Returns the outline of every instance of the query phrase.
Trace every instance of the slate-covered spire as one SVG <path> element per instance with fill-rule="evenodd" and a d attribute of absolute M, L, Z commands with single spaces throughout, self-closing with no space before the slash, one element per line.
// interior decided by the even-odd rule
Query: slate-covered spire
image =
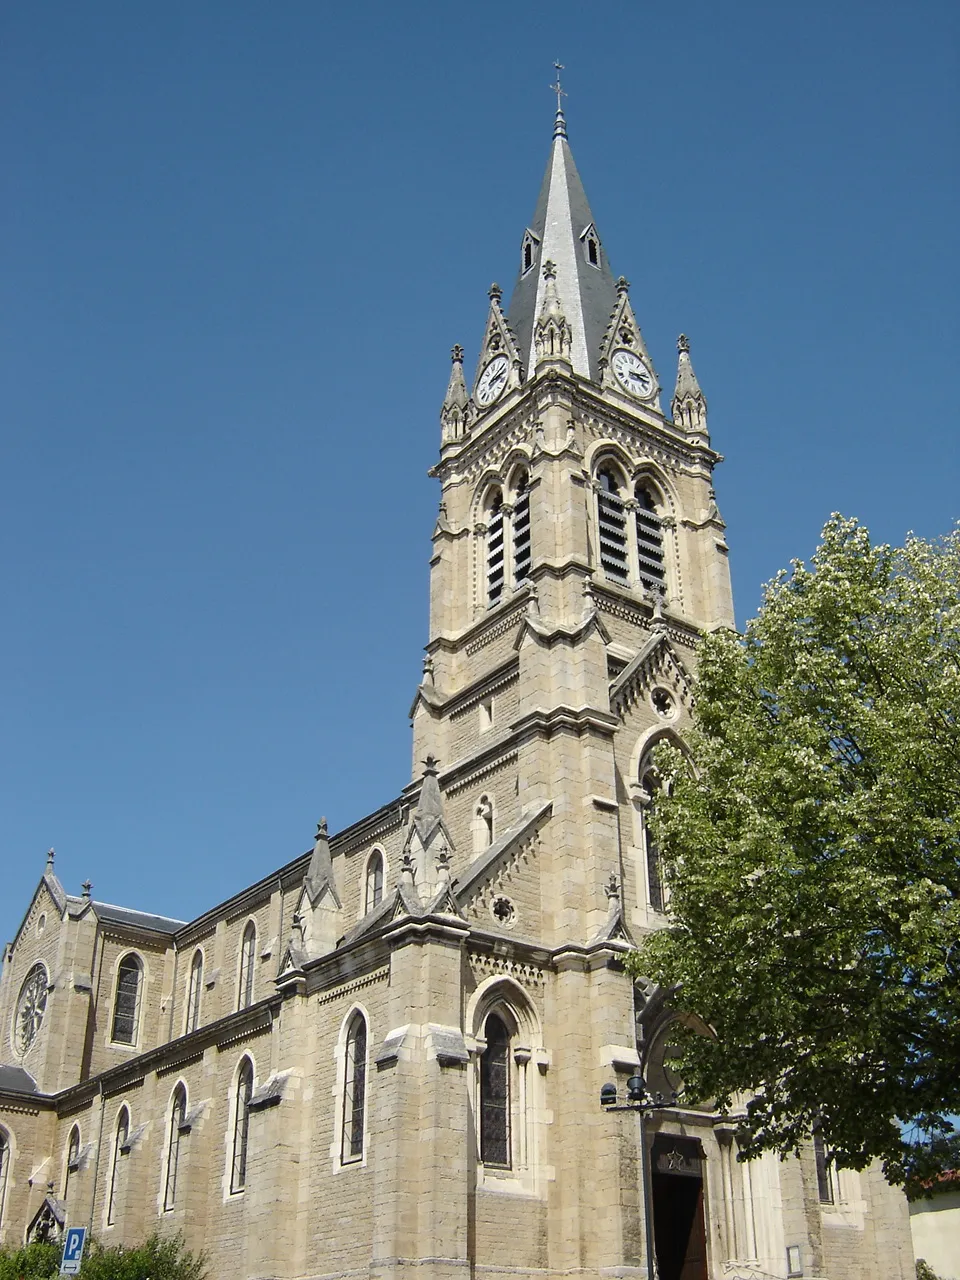
<path fill-rule="evenodd" d="M 532 370 L 536 365 L 535 328 L 543 307 L 546 284 L 541 266 L 550 260 L 555 266 L 556 289 L 570 330 L 570 359 L 575 372 L 598 381 L 600 346 L 617 298 L 614 280 L 568 143 L 564 115 L 558 104 L 551 153 L 533 219 L 521 245 L 521 267 L 509 308 L 509 324 L 516 336 L 525 370 Z"/>
<path fill-rule="evenodd" d="M 692 434 L 707 436 L 707 404 L 693 368 L 690 356 L 690 343 L 686 335 L 681 334 L 678 339 L 678 369 L 676 386 L 672 402 L 672 411 L 673 419 L 677 426 Z"/>

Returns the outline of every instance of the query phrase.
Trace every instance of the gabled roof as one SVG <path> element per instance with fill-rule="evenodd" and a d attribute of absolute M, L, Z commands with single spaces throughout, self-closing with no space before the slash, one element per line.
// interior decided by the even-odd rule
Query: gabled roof
<path fill-rule="evenodd" d="M 642 682 L 652 674 L 654 662 L 661 652 L 669 658 L 685 694 L 689 695 L 692 685 L 692 677 L 663 629 L 657 629 L 649 638 L 638 653 L 610 685 L 610 700 L 612 708 L 630 701 L 638 683 Z"/>
<path fill-rule="evenodd" d="M 520 271 L 511 300 L 507 319 L 517 338 L 525 370 L 535 368 L 534 328 L 541 311 L 546 284 L 541 265 L 550 260 L 556 267 L 556 283 L 563 312 L 572 332 L 571 356 L 574 372 L 598 381 L 600 349 L 611 313 L 617 301 L 615 283 L 605 251 L 597 238 L 598 265 L 591 264 L 584 244 L 586 233 L 595 231 L 595 222 L 569 146 L 562 116 L 558 115 L 551 152 L 532 222 L 528 229 L 534 249 L 530 269 Z"/>
<path fill-rule="evenodd" d="M 24 1068 L 14 1065 L 0 1064 L 0 1092 L 27 1094 L 36 1093 L 36 1081 Z"/>
<path fill-rule="evenodd" d="M 457 902 L 463 905 L 476 887 L 497 864 L 537 827 L 542 819 L 552 811 L 552 801 L 547 800 L 526 813 L 478 858 L 468 866 L 462 876 L 454 878 L 452 886 Z"/>
<path fill-rule="evenodd" d="M 100 902 L 95 900 L 92 905 L 98 919 L 103 923 L 124 925 L 134 928 L 169 935 L 173 934 L 187 922 L 151 913 Z"/>

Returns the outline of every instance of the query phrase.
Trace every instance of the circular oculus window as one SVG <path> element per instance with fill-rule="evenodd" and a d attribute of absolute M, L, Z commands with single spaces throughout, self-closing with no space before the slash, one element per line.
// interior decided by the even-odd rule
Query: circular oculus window
<path fill-rule="evenodd" d="M 512 927 L 516 921 L 516 910 L 509 898 L 501 895 L 494 898 L 491 904 L 491 914 L 496 922 L 502 927 Z"/>
<path fill-rule="evenodd" d="M 664 719 L 672 719 L 676 714 L 676 703 L 671 693 L 664 688 L 659 687 L 654 689 L 651 695 L 651 703 L 657 715 Z"/>

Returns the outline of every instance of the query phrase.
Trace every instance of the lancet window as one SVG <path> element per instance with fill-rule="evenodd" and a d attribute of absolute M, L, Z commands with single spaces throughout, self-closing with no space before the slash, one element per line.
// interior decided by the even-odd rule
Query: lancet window
<path fill-rule="evenodd" d="M 68 1144 L 63 1186 L 63 1201 L 69 1201 L 71 1183 L 80 1166 L 80 1144 L 81 1140 L 79 1127 L 75 1125 L 71 1131 Z"/>
<path fill-rule="evenodd" d="M 363 1159 L 365 1122 L 367 1046 L 367 1025 L 363 1014 L 357 1011 L 353 1016 L 348 1026 L 344 1049 L 344 1073 L 341 1152 L 341 1164 L 347 1164 Z"/>
<path fill-rule="evenodd" d="M 137 1042 L 143 969 L 139 956 L 131 953 L 123 958 L 118 967 L 111 1036 L 114 1043 L 133 1045 Z"/>
<path fill-rule="evenodd" d="M 0 1128 L 0 1227 L 2 1227 L 4 1218 L 5 1195 L 11 1157 L 11 1147 L 9 1137 L 4 1130 Z"/>
<path fill-rule="evenodd" d="M 186 1023 L 185 1028 L 186 1034 L 196 1030 L 199 1025 L 203 972 L 203 952 L 198 948 L 195 952 L 192 959 L 189 978 Z"/>
<path fill-rule="evenodd" d="M 821 1203 L 833 1204 L 835 1200 L 835 1193 L 832 1164 L 827 1149 L 820 1132 L 815 1130 L 813 1136 L 813 1142 L 817 1179 L 819 1199 Z"/>
<path fill-rule="evenodd" d="M 242 936 L 239 961 L 238 1004 L 239 1009 L 247 1008 L 253 1001 L 254 991 L 254 964 L 256 948 L 256 924 L 251 920 L 246 925 Z"/>
<path fill-rule="evenodd" d="M 664 554 L 662 521 L 657 509 L 657 502 L 650 485 L 641 484 L 636 487 L 636 526 L 639 578 L 647 589 L 659 593 L 663 592 L 665 585 Z"/>
<path fill-rule="evenodd" d="M 511 1168 L 510 1121 L 510 1033 L 503 1019 L 497 1013 L 491 1013 L 486 1019 L 484 1033 L 486 1044 L 480 1059 L 480 1156 L 484 1165 L 505 1168 Z"/>
<path fill-rule="evenodd" d="M 661 789 L 661 777 L 649 757 L 641 764 L 640 777 L 641 787 L 646 799 L 643 815 L 643 833 L 647 880 L 647 893 L 649 906 L 660 913 L 665 909 L 666 895 L 661 855 L 657 841 L 650 822 L 650 808 L 656 795 Z"/>
<path fill-rule="evenodd" d="M 164 1185 L 164 1198 L 163 1203 L 164 1211 L 170 1211 L 175 1207 L 181 1142 L 186 1126 L 186 1091 L 182 1082 L 175 1089 L 171 1105 L 167 1149 L 166 1171 Z"/>
<path fill-rule="evenodd" d="M 249 1058 L 245 1057 L 242 1061 L 237 1077 L 234 1102 L 234 1120 L 230 1191 L 234 1194 L 244 1190 L 247 1180 L 250 1104 L 253 1092 L 253 1066 Z"/>
<path fill-rule="evenodd" d="M 524 467 L 515 472 L 506 491 L 498 484 L 488 492 L 484 505 L 486 529 L 485 553 L 486 589 L 487 604 L 491 606 L 499 602 L 507 588 L 516 589 L 529 579 L 532 559 L 532 517 L 529 473 Z"/>
<path fill-rule="evenodd" d="M 505 582 L 505 555 L 504 524 L 505 516 L 501 489 L 494 489 L 489 496 L 487 502 L 487 589 L 488 603 L 492 605 L 499 601 L 503 593 Z"/>
<path fill-rule="evenodd" d="M 621 476 L 611 465 L 601 467 L 597 475 L 597 509 L 600 563 L 606 577 L 623 584 L 628 583 L 630 575 L 628 550 L 627 513 L 624 495 L 624 484 Z"/>
<path fill-rule="evenodd" d="M 382 901 L 384 882 L 384 860 L 383 853 L 379 850 L 373 850 L 366 864 L 364 893 L 364 912 L 370 912 Z"/>
<path fill-rule="evenodd" d="M 116 1126 L 109 1186 L 107 1208 L 107 1225 L 113 1225 L 116 1219 L 117 1207 L 119 1199 L 119 1188 L 121 1176 L 121 1164 L 128 1150 L 127 1144 L 129 1135 L 129 1113 L 127 1108 L 123 1106 L 119 1114 Z"/>

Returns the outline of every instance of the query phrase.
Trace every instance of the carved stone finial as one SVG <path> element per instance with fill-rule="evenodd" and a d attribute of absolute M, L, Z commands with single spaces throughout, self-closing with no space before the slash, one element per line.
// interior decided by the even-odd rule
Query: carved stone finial
<path fill-rule="evenodd" d="M 617 295 L 621 296 L 629 292 L 630 282 L 622 275 L 617 279 L 615 284 Z"/>
<path fill-rule="evenodd" d="M 550 260 L 548 260 L 543 263 L 542 272 L 544 279 L 550 280 L 552 279 L 556 279 L 556 264 Z"/>
<path fill-rule="evenodd" d="M 303 951 L 304 943 L 305 922 L 302 914 L 298 911 L 293 914 L 291 924 L 293 933 L 299 935 L 299 949 Z"/>
<path fill-rule="evenodd" d="M 688 338 L 684 333 L 678 336 L 677 345 L 678 353 L 690 353 L 690 343 Z"/>
<path fill-rule="evenodd" d="M 459 344 L 455 344 L 451 350 L 451 358 L 453 363 L 463 363 L 464 355 L 464 348 Z"/>
<path fill-rule="evenodd" d="M 439 761 L 431 752 L 423 762 L 425 775 L 435 776 L 438 772 L 439 766 Z"/>
<path fill-rule="evenodd" d="M 46 857 L 46 870 L 48 873 L 52 873 L 54 868 L 55 855 L 55 851 L 52 846 L 48 851 Z"/>
<path fill-rule="evenodd" d="M 502 289 L 497 282 L 491 284 L 488 292 L 488 296 L 492 302 L 499 305 L 502 298 Z"/>
<path fill-rule="evenodd" d="M 82 882 L 82 895 L 84 899 L 91 899 L 92 883 L 89 879 Z"/>
<path fill-rule="evenodd" d="M 527 616 L 538 620 L 540 616 L 539 597 L 538 590 L 535 582 L 531 581 L 528 590 L 528 596 L 526 608 Z"/>
<path fill-rule="evenodd" d="M 317 823 L 316 840 L 326 839 L 328 834 L 328 826 L 326 817 L 321 817 L 320 821 Z"/>
<path fill-rule="evenodd" d="M 619 883 L 617 875 L 615 871 L 611 871 L 610 876 L 606 884 L 604 890 L 607 898 L 611 900 L 619 899 Z"/>
<path fill-rule="evenodd" d="M 434 684 L 434 664 L 431 654 L 426 654 L 423 661 L 423 684 L 433 686 Z"/>
<path fill-rule="evenodd" d="M 403 853 L 401 859 L 401 868 L 400 879 L 403 884 L 413 887 L 414 881 L 414 868 L 412 856 L 410 850 L 406 849 Z"/>
<path fill-rule="evenodd" d="M 449 851 L 445 843 L 442 843 L 438 851 L 436 861 L 437 877 L 439 885 L 449 883 L 450 879 L 450 866 Z"/>

